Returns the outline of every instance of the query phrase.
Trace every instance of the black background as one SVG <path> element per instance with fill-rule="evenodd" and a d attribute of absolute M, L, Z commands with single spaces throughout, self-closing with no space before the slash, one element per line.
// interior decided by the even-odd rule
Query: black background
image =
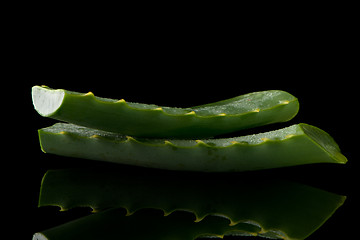
<path fill-rule="evenodd" d="M 282 19 L 274 19 L 270 21 L 242 21 L 230 18 L 220 22 L 200 19 L 189 21 L 182 18 L 169 22 L 164 19 L 140 20 L 135 17 L 126 19 L 109 16 L 101 21 L 80 18 L 66 21 L 66 16 L 56 15 L 60 17 L 49 21 L 33 16 L 27 20 L 23 19 L 10 37 L 12 53 L 6 65 L 12 74 L 8 79 L 16 101 L 11 100 L 12 110 L 17 109 L 8 122 L 16 123 L 11 136 L 11 162 L 15 164 L 9 170 L 14 180 L 4 185 L 11 186 L 12 195 L 21 200 L 16 209 L 20 209 L 15 222 L 21 221 L 27 240 L 34 233 L 60 224 L 74 218 L 88 214 L 88 209 L 79 209 L 64 213 L 54 208 L 36 208 L 42 175 L 49 169 L 88 165 L 95 166 L 105 164 L 50 155 L 41 152 L 36 129 L 52 125 L 56 120 L 43 118 L 33 109 L 31 98 L 31 87 L 36 84 L 82 92 L 91 91 L 97 96 L 168 106 L 185 107 L 207 103 L 255 91 L 274 89 L 285 90 L 299 98 L 300 110 L 297 116 L 289 122 L 276 124 L 234 134 L 245 134 L 276 129 L 295 123 L 303 122 L 314 125 L 328 132 L 338 143 L 343 153 L 350 160 L 346 165 L 324 164 L 303 166 L 263 171 L 255 176 L 265 178 L 279 176 L 349 197 L 344 205 L 316 232 L 308 239 L 345 239 L 352 236 L 356 230 L 353 217 L 356 195 L 355 175 L 358 168 L 356 153 L 357 117 L 356 92 L 358 75 L 355 75 L 355 66 L 354 32 L 350 24 L 352 19 L 331 17 L 326 21 L 322 18 L 305 21 L 301 15 L 289 22 Z M 134 171 L 139 171 L 133 167 L 119 166 Z"/>

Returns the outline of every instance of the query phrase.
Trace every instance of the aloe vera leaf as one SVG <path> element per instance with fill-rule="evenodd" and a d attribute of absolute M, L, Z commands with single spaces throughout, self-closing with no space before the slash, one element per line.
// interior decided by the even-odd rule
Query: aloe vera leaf
<path fill-rule="evenodd" d="M 148 167 L 175 170 L 204 171 L 213 172 L 236 171 L 243 171 L 274 168 L 314 163 L 346 163 L 347 159 L 342 155 L 336 142 L 324 131 L 306 124 L 298 124 L 274 131 L 232 138 L 200 140 L 154 139 L 141 139 L 64 123 L 58 123 L 50 127 L 38 130 L 42 151 L 59 155 L 126 164 Z"/>
<path fill-rule="evenodd" d="M 154 105 L 127 102 L 123 100 L 116 100 L 96 97 L 90 92 L 85 94 L 59 89 L 55 90 L 47 87 L 33 86 L 32 91 L 33 105 L 40 115 L 75 124 L 91 128 L 134 136 L 143 137 L 166 138 L 164 137 L 181 138 L 208 137 L 272 123 L 287 121 L 294 117 L 298 113 L 299 105 L 297 98 L 286 92 L 277 90 L 250 93 L 226 100 L 204 105 L 187 108 L 162 107 Z"/>
<path fill-rule="evenodd" d="M 112 240 L 116 239 L 149 240 L 194 240 L 199 237 L 222 237 L 225 235 L 250 235 L 242 230 L 250 231 L 254 228 L 246 224 L 235 226 L 229 226 L 224 219 L 215 217 L 209 218 L 199 223 L 194 222 L 189 214 L 182 213 L 171 216 L 165 217 L 154 213 L 150 214 L 147 212 L 139 212 L 131 216 L 124 216 L 120 209 L 111 209 L 103 212 L 90 215 L 38 233 L 34 234 L 33 240 L 76 240 L 80 239 L 93 240 Z M 257 231 L 250 234 L 257 235 Z"/>
<path fill-rule="evenodd" d="M 217 177 L 216 175 L 202 174 L 194 179 L 180 173 L 167 174 L 151 173 L 138 173 L 106 169 L 87 170 L 83 169 L 48 170 L 43 179 L 40 193 L 39 206 L 59 206 L 63 211 L 80 206 L 93 208 L 95 212 L 110 208 L 125 208 L 129 216 L 141 209 L 151 208 L 163 210 L 164 214 L 171 216 L 173 212 L 181 210 L 193 213 L 197 222 L 205 220 L 210 216 L 221 216 L 227 219 L 227 223 L 233 226 L 239 225 L 245 231 L 244 224 L 252 225 L 252 230 L 249 225 L 248 234 L 252 235 L 256 233 L 262 236 L 281 236 L 287 239 L 304 239 L 323 225 L 344 202 L 346 197 L 331 193 L 305 185 L 287 181 L 270 179 L 266 181 L 258 180 L 256 176 Z"/>

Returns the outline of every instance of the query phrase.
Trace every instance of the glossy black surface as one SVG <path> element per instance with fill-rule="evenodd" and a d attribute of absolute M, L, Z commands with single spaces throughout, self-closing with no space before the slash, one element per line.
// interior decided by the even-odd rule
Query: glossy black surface
<path fill-rule="evenodd" d="M 245 131 L 233 134 L 247 134 L 275 129 L 297 122 L 306 122 L 319 127 L 331 134 L 338 143 L 343 153 L 350 160 L 346 165 L 324 164 L 311 165 L 269 170 L 254 174 L 257 178 L 261 178 L 265 181 L 270 178 L 279 177 L 312 186 L 348 197 L 344 205 L 317 231 L 307 239 L 325 239 L 329 236 L 352 236 L 351 229 L 352 222 L 351 217 L 355 203 L 355 193 L 354 174 L 356 165 L 354 143 L 349 134 L 352 130 L 351 125 L 344 118 L 348 113 L 349 109 L 340 103 L 339 96 L 345 97 L 344 93 L 338 92 L 339 89 L 331 88 L 327 91 L 321 91 L 317 85 L 308 92 L 309 88 L 298 88 L 294 85 L 289 86 L 275 83 L 272 88 L 286 90 L 298 97 L 300 101 L 300 110 L 297 117 L 287 123 L 282 123 Z M 31 105 L 30 88 L 31 84 L 28 84 L 27 93 L 27 111 L 31 124 L 27 129 L 28 133 L 27 140 L 31 147 L 28 153 L 32 160 L 28 165 L 32 173 L 27 182 L 26 197 L 32 221 L 32 229 L 29 229 L 29 237 L 32 233 L 53 227 L 79 217 L 89 215 L 89 209 L 74 209 L 68 212 L 58 212 L 58 208 L 47 207 L 41 208 L 36 208 L 42 175 L 49 169 L 89 166 L 108 166 L 109 164 L 78 159 L 67 158 L 43 153 L 40 149 L 36 129 L 54 124 L 54 120 L 42 118 L 33 110 Z M 46 84 L 53 87 L 95 92 L 100 96 L 108 96 L 128 99 L 134 101 L 154 103 L 161 105 L 183 106 L 199 104 L 221 99 L 221 98 L 234 96 L 234 88 L 230 87 L 228 93 L 224 86 L 218 87 L 214 82 L 203 82 L 202 86 L 196 85 L 177 86 L 181 81 L 173 81 L 169 86 L 153 84 L 145 92 L 142 82 L 129 84 L 125 87 L 119 82 L 117 89 L 107 87 L 111 81 L 91 82 L 82 81 L 84 86 L 65 83 L 44 80 L 38 82 L 34 80 L 33 84 Z M 247 87 L 237 91 L 240 94 L 250 91 L 259 90 L 270 88 L 269 84 L 260 83 L 258 87 Z M 147 169 L 117 165 L 114 167 L 136 172 L 141 171 L 148 171 Z M 252 177 L 251 173 L 234 173 L 240 176 L 246 174 Z M 246 238 L 226 237 L 224 239 L 248 239 Z M 332 98 L 336 93 L 338 98 Z M 174 88 L 176 92 L 170 93 Z"/>
<path fill-rule="evenodd" d="M 356 229 L 356 223 L 353 217 L 357 201 L 356 173 L 358 169 L 357 116 L 356 92 L 357 84 L 351 74 L 355 64 L 347 58 L 350 50 L 345 43 L 338 47 L 338 42 L 315 31 L 312 38 L 298 39 L 294 31 L 288 40 L 265 42 L 259 38 L 253 39 L 247 38 L 245 43 L 239 45 L 232 36 L 226 35 L 232 42 L 213 49 L 215 43 L 199 33 L 194 41 L 187 37 L 181 41 L 174 35 L 167 40 L 150 43 L 140 39 L 127 36 L 122 44 L 110 35 L 105 36 L 111 40 L 111 44 L 99 47 L 96 42 L 91 41 L 91 35 L 75 34 L 73 38 L 58 35 L 52 30 L 46 38 L 39 39 L 42 34 L 38 32 L 33 33 L 34 38 L 40 40 L 22 47 L 22 66 L 12 83 L 17 87 L 15 91 L 18 102 L 16 108 L 19 114 L 12 121 L 21 121 L 21 130 L 12 141 L 16 147 L 13 152 L 18 160 L 12 168 L 22 183 L 13 188 L 20 199 L 21 221 L 25 222 L 23 232 L 27 239 L 31 239 L 33 233 L 47 229 L 89 214 L 89 209 L 74 209 L 68 212 L 59 212 L 57 208 L 36 208 L 42 175 L 49 169 L 89 166 L 103 166 L 107 163 L 94 162 L 51 155 L 41 152 L 38 140 L 37 129 L 51 125 L 57 121 L 40 117 L 33 108 L 31 101 L 31 86 L 43 84 L 53 88 L 61 88 L 82 92 L 92 91 L 97 96 L 123 99 L 134 102 L 153 103 L 159 105 L 186 107 L 216 101 L 254 91 L 278 89 L 287 91 L 300 99 L 300 111 L 292 121 L 243 131 L 235 134 L 249 134 L 283 127 L 302 122 L 314 125 L 328 132 L 338 143 L 343 153 L 349 160 L 346 165 L 321 164 L 263 171 L 261 176 L 264 181 L 275 176 L 312 186 L 348 197 L 344 205 L 318 230 L 307 239 L 345 239 L 354 236 Z M 124 166 L 115 166 L 128 169 L 128 171 L 145 171 L 139 168 Z M 224 239 L 257 239 L 226 237 Z M 20 82 L 15 79 L 27 79 Z"/>

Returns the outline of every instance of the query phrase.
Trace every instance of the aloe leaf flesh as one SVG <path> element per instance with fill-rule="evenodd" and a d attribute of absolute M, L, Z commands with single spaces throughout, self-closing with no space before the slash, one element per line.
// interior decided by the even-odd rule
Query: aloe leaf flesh
<path fill-rule="evenodd" d="M 315 163 L 346 163 L 347 159 L 342 155 L 338 146 L 331 136 L 324 131 L 308 124 L 297 124 L 278 130 L 246 136 L 231 138 L 194 140 L 164 139 L 150 139 L 138 138 L 102 131 L 65 123 L 58 123 L 50 127 L 38 130 L 42 150 L 46 153 L 50 153 L 64 156 L 73 157 L 155 168 L 174 170 L 200 171 L 211 172 L 244 171 L 274 168 Z"/>
<path fill-rule="evenodd" d="M 106 169 L 89 170 L 85 169 L 49 170 L 43 178 L 39 202 L 39 207 L 46 206 L 59 206 L 63 211 L 78 207 L 91 207 L 97 214 L 103 210 L 114 208 L 125 208 L 128 216 L 136 215 L 138 211 L 146 209 L 160 209 L 171 220 L 173 215 L 180 211 L 190 212 L 194 215 L 191 221 L 202 224 L 196 225 L 189 223 L 191 227 L 181 229 L 186 232 L 194 232 L 195 228 L 200 231 L 191 237 L 181 238 L 181 234 L 176 235 L 180 239 L 192 239 L 202 233 L 207 233 L 211 230 L 218 229 L 211 234 L 224 235 L 226 231 L 233 230 L 239 231 L 250 236 L 260 236 L 284 239 L 304 239 L 323 225 L 344 202 L 346 197 L 301 184 L 282 180 L 269 180 L 265 182 L 248 176 L 224 177 L 220 178 L 213 175 L 201 175 L 196 180 L 179 174 L 141 174 L 122 172 Z M 203 226 L 207 226 L 209 221 L 215 224 L 204 231 Z M 149 225 L 153 224 L 153 220 L 149 219 Z M 159 231 L 168 231 L 164 228 Z"/>
<path fill-rule="evenodd" d="M 209 137 L 272 123 L 288 121 L 296 115 L 299 109 L 299 103 L 296 97 L 284 91 L 274 90 L 250 93 L 218 102 L 186 108 L 164 107 L 155 105 L 127 102 L 123 99 L 117 100 L 97 97 L 91 92 L 85 94 L 61 89 L 53 89 L 43 86 L 33 86 L 32 91 L 32 99 L 35 108 L 40 115 L 86 127 L 140 137 L 169 138 L 202 138 Z"/>

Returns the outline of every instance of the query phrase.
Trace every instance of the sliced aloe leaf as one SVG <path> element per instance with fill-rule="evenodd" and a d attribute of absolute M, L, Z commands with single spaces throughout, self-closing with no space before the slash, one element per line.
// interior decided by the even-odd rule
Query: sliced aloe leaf
<path fill-rule="evenodd" d="M 155 105 L 126 102 L 124 99 L 118 100 L 96 97 L 90 92 L 86 94 L 59 89 L 53 89 L 43 86 L 33 86 L 32 91 L 32 96 L 34 107 L 40 115 L 91 128 L 120 133 L 133 136 L 162 138 L 166 137 L 179 138 L 199 138 L 208 137 L 272 123 L 288 121 L 297 114 L 299 107 L 298 99 L 285 91 L 274 90 L 250 93 L 233 98 L 209 104 L 187 108 L 162 107 Z"/>
<path fill-rule="evenodd" d="M 175 170 L 202 171 L 212 172 L 243 171 L 274 168 L 315 163 L 347 163 L 347 158 L 342 155 L 338 146 L 329 134 L 313 126 L 305 124 L 298 124 L 274 131 L 232 138 L 192 140 L 164 139 L 147 139 L 131 137 L 64 123 L 58 123 L 50 127 L 38 130 L 42 150 L 47 153 L 51 153 L 65 156 L 127 164 L 148 167 Z"/>

